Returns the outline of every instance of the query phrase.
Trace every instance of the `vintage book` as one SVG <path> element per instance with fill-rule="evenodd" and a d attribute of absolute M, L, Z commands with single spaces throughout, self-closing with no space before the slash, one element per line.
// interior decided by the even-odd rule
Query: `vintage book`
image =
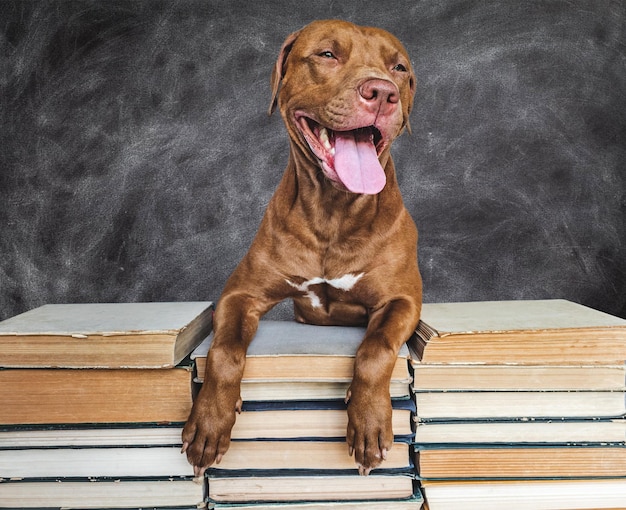
<path fill-rule="evenodd" d="M 243 412 L 237 416 L 231 435 L 232 439 L 255 439 L 262 438 L 287 439 L 310 438 L 339 438 L 345 436 L 348 423 L 346 405 L 344 401 L 329 400 L 321 401 L 248 402 L 243 403 Z M 402 400 L 392 400 L 392 424 L 394 435 L 407 437 L 412 434 L 412 417 L 416 411 L 414 401 L 407 399 Z"/>
<path fill-rule="evenodd" d="M 415 464 L 419 478 L 428 480 L 507 479 L 528 479 L 612 477 L 626 477 L 626 445 L 623 440 L 617 443 L 547 444 L 492 444 L 416 445 Z"/>
<path fill-rule="evenodd" d="M 333 399 L 345 398 L 350 385 L 350 381 L 320 381 L 302 380 L 298 381 L 252 380 L 243 379 L 241 386 L 241 396 L 244 401 L 260 401 L 269 400 L 284 401 L 288 400 Z M 410 384 L 411 380 L 407 378 L 402 380 L 390 380 L 390 397 L 395 398 L 408 398 L 410 394 Z M 204 378 L 194 377 L 195 382 L 201 383 Z M 308 375 L 302 374 L 303 378 Z"/>
<path fill-rule="evenodd" d="M 248 502 L 256 504 L 260 502 L 317 501 L 360 501 L 361 509 L 368 501 L 411 498 L 412 504 L 418 504 L 414 508 L 419 509 L 423 501 L 419 496 L 416 501 L 412 501 L 414 490 L 414 475 L 410 471 L 393 474 L 379 474 L 375 471 L 366 477 L 355 474 L 330 474 L 326 472 L 309 474 L 287 474 L 283 476 L 271 473 L 245 476 L 230 476 L 222 471 L 211 469 L 208 472 L 208 495 L 211 502 L 243 503 Z"/>
<path fill-rule="evenodd" d="M 192 403 L 192 369 L 189 365 L 168 369 L 123 369 L 0 369 L 0 425 L 71 423 L 185 422 L 188 417 Z"/>
<path fill-rule="evenodd" d="M 73 426 L 66 421 L 58 424 L 25 425 L 21 422 L 0 426 L 0 448 L 19 447 L 87 446 L 107 446 L 176 444 L 181 443 L 181 423 L 184 419 L 175 421 L 173 426 L 163 426 L 169 420 L 157 420 L 159 427 L 150 422 L 143 423 L 137 422 L 107 422 L 106 429 L 100 424 L 78 423 Z M 335 438 L 344 437 L 347 429 L 347 413 L 344 401 L 317 401 L 299 402 L 290 401 L 286 402 L 245 402 L 232 431 L 232 439 L 271 439 Z M 393 400 L 392 424 L 395 435 L 404 438 L 412 435 L 412 417 L 416 407 L 411 400 Z M 126 410 L 113 408 L 119 414 Z M 70 414 L 65 409 L 58 412 Z M 42 420 L 50 419 L 44 416 Z M 134 407 L 129 410 L 135 412 Z"/>
<path fill-rule="evenodd" d="M 457 510 L 480 509 L 534 510 L 538 509 L 549 510 L 580 509 L 623 509 L 626 498 L 626 479 L 582 479 L 584 480 L 492 481 L 422 481 L 423 491 L 428 501 L 430 510 Z"/>
<path fill-rule="evenodd" d="M 585 366 L 575 365 L 567 366 L 545 365 L 541 366 L 519 365 L 474 365 L 452 364 L 431 364 L 412 361 L 414 376 L 412 387 L 413 391 L 465 391 L 469 390 L 502 391 L 626 391 L 626 364 Z"/>
<path fill-rule="evenodd" d="M 248 350 L 242 384 L 242 399 L 247 400 L 290 399 L 301 400 L 311 398 L 312 392 L 319 398 L 343 398 L 352 379 L 355 354 L 365 334 L 365 328 L 357 327 L 323 326 L 306 325 L 291 321 L 279 321 L 261 320 L 255 336 Z M 410 379 L 408 363 L 409 349 L 404 345 L 399 354 L 392 376 L 392 397 L 408 396 L 408 386 Z M 206 356 L 212 340 L 211 334 L 192 354 L 197 366 L 198 381 L 202 382 L 206 366 Z"/>
<path fill-rule="evenodd" d="M 626 415 L 626 404 L 624 392 L 582 392 L 550 391 L 545 392 L 505 391 L 486 392 L 488 391 L 454 392 L 439 391 L 441 392 L 419 392 L 414 395 L 418 412 L 418 419 L 422 421 L 435 420 L 464 420 L 528 418 L 617 418 Z"/>
<path fill-rule="evenodd" d="M 162 446 L 146 446 L 136 445 L 123 447 L 84 447 L 24 449 L 9 449 L 0 450 L 0 478 L 27 478 L 32 479 L 55 478 L 146 477 L 168 477 L 193 476 L 193 468 L 187 461 L 186 456 L 182 454 L 180 445 Z"/>
<path fill-rule="evenodd" d="M 330 510 L 334 509 L 343 510 L 362 510 L 373 507 L 377 510 L 419 510 L 423 507 L 424 501 L 419 489 L 416 488 L 413 496 L 409 498 L 369 500 L 358 499 L 341 501 L 337 500 L 323 501 L 281 502 L 255 503 L 232 503 L 209 500 L 210 508 L 214 510 Z M 355 497 L 359 498 L 360 494 Z"/>
<path fill-rule="evenodd" d="M 88 447 L 113 447 L 141 445 L 145 447 L 152 446 L 161 446 L 182 445 L 181 435 L 182 431 L 182 424 L 161 423 L 157 424 L 145 423 L 121 424 L 104 424 L 65 425 L 47 425 L 37 426 L 17 425 L 0 427 L 0 449 L 55 448 Z"/>
<path fill-rule="evenodd" d="M 431 304 L 424 304 L 416 333 L 410 341 L 419 361 L 429 363 L 527 364 L 531 365 L 554 364 L 562 365 L 575 364 L 620 364 L 626 360 L 626 320 L 565 300 L 521 300 Z"/>
<path fill-rule="evenodd" d="M 166 368 L 176 366 L 209 334 L 212 326 L 213 303 L 209 302 L 178 302 L 162 303 L 141 303 L 51 304 L 34 309 L 0 322 L 0 367 L 23 368 L 50 367 L 73 368 Z"/>
<path fill-rule="evenodd" d="M 231 442 L 229 450 L 217 467 L 220 471 L 289 470 L 344 470 L 356 472 L 355 460 L 348 452 L 348 447 L 344 438 L 335 440 L 310 440 L 300 441 L 296 440 L 280 441 L 265 440 L 241 441 L 236 440 Z M 403 469 L 411 467 L 409 448 L 408 443 L 396 441 L 388 453 L 386 459 L 381 467 L 387 470 L 396 469 Z"/>
<path fill-rule="evenodd" d="M 530 443 L 534 444 L 555 443 L 617 443 L 626 439 L 626 420 L 611 420 L 603 421 L 594 419 L 581 421 L 554 421 L 550 420 L 540 421 L 535 420 L 471 422 L 462 421 L 438 423 L 418 423 L 415 432 L 415 443 L 423 445 L 433 444 L 446 445 L 476 443 L 505 444 L 517 444 Z"/>
<path fill-rule="evenodd" d="M 0 508 L 22 509 L 27 508 L 71 508 L 92 509 L 117 508 L 121 509 L 140 508 L 162 509 L 171 508 L 181 509 L 186 507 L 190 509 L 205 508 L 205 480 L 186 477 L 160 479 L 150 478 L 145 479 L 93 478 L 80 480 L 76 479 L 20 480 L 0 480 Z"/>

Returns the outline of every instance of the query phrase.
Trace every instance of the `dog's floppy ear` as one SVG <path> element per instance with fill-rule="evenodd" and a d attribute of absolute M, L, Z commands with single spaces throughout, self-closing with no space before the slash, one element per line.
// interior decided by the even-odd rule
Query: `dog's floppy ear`
<path fill-rule="evenodd" d="M 271 115 L 274 111 L 277 105 L 277 97 L 281 81 L 284 75 L 284 69 L 286 61 L 290 51 L 300 32 L 301 31 L 296 31 L 287 37 L 282 46 L 271 76 L 271 86 L 272 94 L 270 106 L 268 111 L 268 115 Z"/>

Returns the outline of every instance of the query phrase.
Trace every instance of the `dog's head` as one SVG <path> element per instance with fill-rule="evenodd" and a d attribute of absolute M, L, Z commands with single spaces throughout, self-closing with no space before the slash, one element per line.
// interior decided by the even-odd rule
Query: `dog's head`
<path fill-rule="evenodd" d="M 314 22 L 287 37 L 282 47 L 271 78 L 272 98 L 269 114 L 278 106 L 292 140 L 312 162 L 321 167 L 325 175 L 336 187 L 356 193 L 375 194 L 383 189 L 386 178 L 380 160 L 389 157 L 388 150 L 391 143 L 405 128 L 409 128 L 409 115 L 412 107 L 416 81 L 407 52 L 401 43 L 391 34 L 378 28 L 362 27 L 344 21 L 327 20 Z"/>

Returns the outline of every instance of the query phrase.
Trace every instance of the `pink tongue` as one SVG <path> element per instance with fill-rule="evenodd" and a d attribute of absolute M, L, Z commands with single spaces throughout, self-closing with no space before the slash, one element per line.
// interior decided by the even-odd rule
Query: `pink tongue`
<path fill-rule="evenodd" d="M 378 159 L 371 134 L 367 129 L 357 131 L 341 132 L 335 131 L 335 150 L 334 163 L 335 171 L 346 188 L 353 193 L 366 194 L 377 194 L 385 187 L 386 177 Z"/>

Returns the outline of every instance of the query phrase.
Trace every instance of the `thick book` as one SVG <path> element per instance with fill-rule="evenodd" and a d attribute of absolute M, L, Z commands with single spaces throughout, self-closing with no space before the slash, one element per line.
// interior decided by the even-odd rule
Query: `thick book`
<path fill-rule="evenodd" d="M 434 480 L 505 479 L 545 479 L 607 477 L 622 478 L 626 477 L 626 445 L 624 441 L 616 443 L 498 444 L 475 443 L 462 445 L 416 445 L 415 465 L 419 479 Z"/>
<path fill-rule="evenodd" d="M 0 450 L 0 478 L 11 479 L 73 478 L 128 477 L 193 477 L 193 468 L 182 453 L 180 445 L 162 446 L 144 446 L 137 445 L 122 447 L 97 447 L 37 448 Z"/>
<path fill-rule="evenodd" d="M 273 400 L 277 401 L 318 399 L 336 399 L 345 398 L 350 385 L 350 381 L 330 381 L 294 380 L 290 381 L 262 380 L 256 380 L 242 379 L 240 394 L 244 401 L 258 401 Z M 410 394 L 410 378 L 399 380 L 391 380 L 389 391 L 392 398 L 408 398 Z M 198 383 L 203 383 L 203 377 L 195 376 L 194 381 Z M 306 374 L 301 374 L 304 379 Z"/>
<path fill-rule="evenodd" d="M 262 320 L 248 350 L 241 388 L 243 400 L 301 400 L 311 398 L 340 398 L 344 397 L 352 379 L 355 354 L 365 334 L 365 327 L 321 326 L 302 324 L 292 321 L 280 321 Z M 410 379 L 408 363 L 408 347 L 403 344 L 393 370 L 390 389 L 392 397 L 408 396 Z M 206 357 L 213 338 L 212 334 L 195 349 L 191 356 L 196 361 L 198 382 L 202 382 L 206 368 Z"/>
<path fill-rule="evenodd" d="M 328 501 L 333 502 L 358 500 L 361 509 L 367 505 L 379 508 L 377 500 L 408 499 L 418 510 L 423 502 L 420 495 L 414 500 L 414 476 L 412 472 L 390 475 L 373 473 L 366 477 L 355 474 L 343 474 L 337 475 L 325 473 L 309 474 L 290 474 L 280 475 L 268 473 L 248 476 L 232 476 L 211 468 L 207 473 L 208 479 L 208 495 L 210 503 L 242 503 L 279 502 Z"/>
<path fill-rule="evenodd" d="M 94 447 L 115 447 L 140 445 L 144 447 L 157 446 L 169 446 L 173 445 L 182 446 L 182 424 L 160 423 L 134 423 L 121 425 L 117 424 L 99 424 L 69 425 L 65 424 L 32 426 L 24 425 L 4 426 L 0 427 L 0 449 L 6 449 Z"/>
<path fill-rule="evenodd" d="M 501 364 L 505 363 L 538 365 L 545 364 L 618 364 L 626 361 L 626 320 L 565 300 L 556 300 L 497 301 L 423 304 L 421 319 L 415 334 L 410 341 L 419 361 L 427 363 L 468 363 Z"/>
<path fill-rule="evenodd" d="M 141 508 L 162 509 L 205 508 L 206 490 L 204 480 L 187 477 L 157 479 L 153 478 L 139 479 L 110 478 L 68 479 L 58 478 L 43 480 L 0 480 L 0 508 L 23 509 L 27 508 L 44 509 L 56 508 L 105 509 L 117 508 L 122 509 Z"/>
<path fill-rule="evenodd" d="M 173 368 L 144 370 L 138 369 L 0 369 L 0 425 L 37 424 L 115 423 L 156 422 L 185 422 L 192 407 L 192 369 L 190 365 Z"/>
<path fill-rule="evenodd" d="M 414 394 L 417 410 L 417 416 L 420 421 L 437 420 L 467 420 L 524 418 L 528 419 L 539 418 L 571 419 L 578 418 L 617 418 L 626 415 L 626 402 L 624 392 L 607 392 L 584 391 L 576 392 L 556 391 L 439 391 L 437 392 L 418 392 Z"/>
<path fill-rule="evenodd" d="M 184 419 L 165 427 L 168 420 L 157 420 L 153 422 L 107 422 L 106 428 L 100 423 L 71 424 L 67 421 L 57 424 L 29 424 L 17 423 L 0 425 L 0 448 L 20 447 L 87 446 L 101 446 L 177 444 L 181 442 L 181 423 Z M 271 439 L 338 438 L 345 436 L 347 425 L 346 404 L 342 401 L 330 401 L 244 402 L 243 412 L 239 414 L 231 435 L 232 439 Z M 412 418 L 416 407 L 412 400 L 392 400 L 392 425 L 395 437 L 405 438 L 412 435 Z M 116 412 L 123 411 L 115 407 Z M 41 420 L 50 420 L 44 416 Z"/>
<path fill-rule="evenodd" d="M 284 441 L 272 440 L 236 440 L 231 442 L 228 452 L 214 469 L 218 471 L 249 472 L 273 470 L 306 470 L 310 471 L 329 470 L 356 472 L 356 466 L 354 457 L 349 455 L 348 447 L 344 439 L 330 440 L 318 439 L 316 440 L 288 440 Z M 408 442 L 395 441 L 387 454 L 387 457 L 379 469 L 391 470 L 406 469 L 412 466 Z"/>
<path fill-rule="evenodd" d="M 237 416 L 231 435 L 232 439 L 292 439 L 315 438 L 344 438 L 348 426 L 347 407 L 343 400 L 325 400 L 321 401 L 288 401 L 266 402 L 243 402 L 243 412 Z M 402 400 L 392 400 L 392 427 L 395 436 L 405 437 L 412 434 L 412 417 L 416 411 L 414 401 L 407 399 Z"/>
<path fill-rule="evenodd" d="M 626 365 L 568 365 L 475 365 L 453 364 L 428 364 L 413 360 L 412 365 L 414 378 L 412 384 L 413 391 L 570 391 L 626 391 Z"/>
<path fill-rule="evenodd" d="M 425 445 L 433 444 L 440 445 L 447 445 L 477 443 L 504 444 L 519 444 L 582 443 L 586 442 L 599 443 L 618 443 L 626 439 L 626 420 L 604 420 L 591 419 L 587 420 L 546 420 L 486 421 L 480 422 L 468 421 L 432 423 L 419 422 L 416 427 L 414 439 L 416 444 Z"/>
<path fill-rule="evenodd" d="M 343 510 L 363 510 L 367 508 L 374 508 L 377 510 L 420 510 L 423 506 L 424 500 L 418 488 L 416 487 L 414 495 L 408 498 L 394 499 L 371 499 L 367 500 L 359 499 L 350 500 L 302 501 L 296 502 L 238 503 L 222 502 L 209 500 L 211 510 L 330 510 L 334 509 Z M 355 498 L 362 498 L 361 494 L 357 494 Z"/>
<path fill-rule="evenodd" d="M 213 306 L 212 302 L 151 302 L 147 303 L 117 303 L 53 304 L 45 305 L 0 322 L 0 367 L 23 368 L 55 367 L 66 368 L 165 368 L 177 366 L 209 333 L 212 327 Z"/>
<path fill-rule="evenodd" d="M 626 479 L 581 479 L 583 480 L 471 481 L 422 481 L 424 495 L 428 500 L 429 510 L 457 510 L 480 509 L 535 510 L 537 509 L 550 510 L 579 509 L 623 509 L 626 498 Z"/>

